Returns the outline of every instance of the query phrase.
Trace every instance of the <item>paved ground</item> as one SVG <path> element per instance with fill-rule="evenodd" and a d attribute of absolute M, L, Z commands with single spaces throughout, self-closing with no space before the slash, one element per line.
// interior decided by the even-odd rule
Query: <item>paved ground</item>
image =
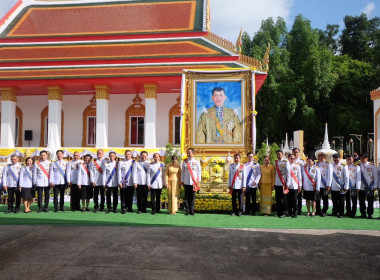
<path fill-rule="evenodd" d="M 380 271 L 380 231 L 288 230 L 223 229 L 164 227 L 87 227 L 55 226 L 0 226 L 0 279 L 185 279 L 276 279 L 280 278 L 297 279 L 378 279 Z"/>

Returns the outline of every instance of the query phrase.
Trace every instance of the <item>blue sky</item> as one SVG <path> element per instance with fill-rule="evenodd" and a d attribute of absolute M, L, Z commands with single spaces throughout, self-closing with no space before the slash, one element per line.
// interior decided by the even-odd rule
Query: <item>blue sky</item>
<path fill-rule="evenodd" d="M 339 24 L 343 28 L 343 19 L 345 15 L 358 16 L 364 11 L 370 19 L 375 16 L 380 17 L 380 0 L 282 0 L 211 0 L 211 26 L 213 32 L 235 43 L 241 27 L 245 31 L 252 37 L 256 31 L 260 28 L 261 21 L 270 17 L 276 18 L 279 16 L 285 19 L 290 29 L 296 15 L 301 14 L 306 18 L 310 19 L 313 28 L 319 28 L 324 30 L 327 24 Z M 18 1 L 16 0 L 0 0 L 0 18 Z"/>

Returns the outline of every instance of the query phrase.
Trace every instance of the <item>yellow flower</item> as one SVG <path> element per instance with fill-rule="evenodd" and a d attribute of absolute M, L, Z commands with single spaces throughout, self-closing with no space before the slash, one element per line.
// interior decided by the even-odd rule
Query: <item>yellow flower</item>
<path fill-rule="evenodd" d="M 217 166 L 216 164 L 213 168 L 213 171 L 216 173 L 220 173 L 222 170 L 221 166 L 217 164 Z"/>

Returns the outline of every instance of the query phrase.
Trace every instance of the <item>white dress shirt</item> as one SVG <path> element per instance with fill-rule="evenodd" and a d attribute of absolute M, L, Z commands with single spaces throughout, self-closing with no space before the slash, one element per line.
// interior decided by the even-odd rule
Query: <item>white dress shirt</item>
<path fill-rule="evenodd" d="M 191 177 L 190 172 L 188 166 L 188 162 L 194 176 L 194 179 L 199 182 L 201 182 L 201 169 L 200 162 L 197 160 L 193 158 L 191 159 L 187 158 L 189 159 L 185 160 L 182 162 L 181 183 L 184 183 L 184 185 L 193 185 L 194 182 L 192 178 Z"/>
<path fill-rule="evenodd" d="M 132 168 L 132 179 L 134 184 L 141 185 L 147 185 L 146 176 L 147 178 L 147 172 L 149 168 L 150 162 L 148 161 L 140 162 L 142 161 L 135 161 Z"/>
<path fill-rule="evenodd" d="M 22 188 L 32 188 L 33 184 L 33 172 L 34 166 L 24 166 L 23 168 L 22 166 L 19 176 L 19 186 Z"/>
<path fill-rule="evenodd" d="M 305 170 L 307 170 L 308 173 L 313 180 L 315 184 L 315 189 L 316 191 L 320 191 L 321 173 L 319 167 L 315 165 L 309 166 L 305 165 L 302 169 L 303 189 L 306 191 L 313 191 L 314 189 L 313 183 L 312 182 L 307 175 Z"/>
<path fill-rule="evenodd" d="M 254 162 L 248 162 L 244 164 L 243 174 L 244 182 L 243 186 L 246 187 L 253 188 L 257 188 L 261 177 L 261 174 L 260 165 Z M 248 180 L 248 176 L 251 172 L 252 169 L 252 174 L 250 178 Z"/>
<path fill-rule="evenodd" d="M 290 179 L 288 185 L 289 189 L 297 189 L 300 187 L 302 187 L 302 174 L 301 170 L 302 166 L 294 163 L 292 164 L 289 163 L 289 167 L 290 171 L 288 172 L 292 172 L 297 180 L 295 180 L 291 174 Z"/>
<path fill-rule="evenodd" d="M 55 185 L 64 185 L 66 181 L 66 174 L 67 162 L 64 160 L 58 160 L 56 161 L 51 163 L 49 172 L 50 174 L 49 184 L 52 183 Z M 58 163 L 58 168 L 57 166 Z M 59 169 L 60 167 L 60 171 Z"/>
<path fill-rule="evenodd" d="M 130 160 L 123 159 L 125 160 L 119 162 L 118 165 L 118 180 L 119 184 L 122 184 L 126 186 L 133 186 L 133 177 L 132 172 L 134 160 L 130 159 Z M 128 178 L 126 180 L 126 176 L 128 173 L 129 172 Z M 131 170 L 130 172 L 128 171 Z"/>
<path fill-rule="evenodd" d="M 109 188 L 118 186 L 118 180 L 117 167 L 117 163 L 116 161 L 112 161 L 108 160 L 104 162 L 102 166 L 103 172 L 103 185 L 109 187 Z M 115 171 L 111 179 L 109 179 L 114 169 L 115 169 Z M 108 180 L 108 184 L 107 182 Z"/>
<path fill-rule="evenodd" d="M 243 169 L 245 168 L 241 168 L 239 167 L 243 165 L 241 163 L 235 164 L 231 164 L 229 168 L 229 173 L 228 186 L 233 188 L 234 189 L 241 189 L 246 187 L 244 186 L 243 185 L 244 181 L 243 174 Z M 236 177 L 235 182 L 232 182 L 234 177 L 235 177 L 236 172 L 238 172 L 238 174 Z"/>
<path fill-rule="evenodd" d="M 36 185 L 38 187 L 48 187 L 49 185 L 49 176 L 40 168 L 39 164 L 43 167 L 48 174 L 49 174 L 50 166 L 51 162 L 47 160 L 43 161 L 37 162 L 34 164 L 34 170 L 33 175 L 34 185 Z"/>
<path fill-rule="evenodd" d="M 78 161 L 72 161 L 68 163 L 67 164 L 66 176 L 67 182 L 75 185 L 78 181 L 78 175 L 80 164 L 83 162 L 80 160 L 76 160 Z"/>
<path fill-rule="evenodd" d="M 349 186 L 349 179 L 347 166 L 344 165 L 340 163 L 336 165 L 334 162 L 333 167 L 333 173 L 335 173 L 339 181 L 343 186 L 344 190 L 348 190 Z M 333 177 L 331 189 L 333 191 L 341 191 L 341 187 L 336 180 L 333 174 Z"/>
<path fill-rule="evenodd" d="M 320 186 L 322 190 L 322 188 L 331 187 L 333 177 L 332 175 L 333 169 L 332 164 L 325 161 L 323 162 L 318 162 L 315 164 L 319 167 L 321 174 L 321 184 Z M 326 184 L 325 186 L 322 179 L 322 178 L 322 176 L 324 180 Z"/>
<path fill-rule="evenodd" d="M 286 186 L 290 180 L 290 172 L 289 163 L 287 160 L 283 159 L 276 161 L 275 166 L 275 186 L 283 186 L 283 184 L 278 175 L 278 173 L 276 167 L 276 162 L 278 165 L 278 167 L 280 171 L 280 173 L 285 182 Z"/>
<path fill-rule="evenodd" d="M 14 188 L 18 187 L 19 174 L 22 167 L 21 167 L 20 163 L 17 162 L 16 164 L 10 164 L 4 167 L 3 172 L 3 179 L 2 177 L 3 186 L 7 186 L 9 188 Z M 15 178 L 14 178 L 9 170 L 10 168 L 12 172 L 15 177 Z"/>
<path fill-rule="evenodd" d="M 162 189 L 162 188 L 164 184 L 165 173 L 163 164 L 160 162 L 156 163 L 152 162 L 154 163 L 151 163 L 147 173 L 147 185 L 151 187 L 153 189 Z M 154 177 L 157 172 L 160 172 L 153 183 L 151 183 L 151 181 Z"/>

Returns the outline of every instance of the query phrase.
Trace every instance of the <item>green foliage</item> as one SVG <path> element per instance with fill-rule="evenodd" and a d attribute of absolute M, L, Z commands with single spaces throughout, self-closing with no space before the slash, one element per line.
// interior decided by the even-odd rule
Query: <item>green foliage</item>
<path fill-rule="evenodd" d="M 256 155 L 257 155 L 259 164 L 263 164 L 264 162 L 264 157 L 267 155 L 271 156 L 270 157 L 271 164 L 275 164 L 274 163 L 277 158 L 276 155 L 276 151 L 280 149 L 276 143 L 274 143 L 271 145 L 266 145 L 266 143 L 262 143 L 262 145 L 260 149 Z M 268 151 L 269 149 L 269 153 Z"/>
<path fill-rule="evenodd" d="M 312 151 L 323 140 L 324 128 L 324 123 L 328 122 L 330 135 L 347 135 L 351 133 L 366 135 L 373 131 L 372 102 L 368 92 L 380 86 L 380 18 L 375 17 L 369 21 L 364 14 L 356 17 L 346 16 L 344 20 L 345 26 L 339 38 L 339 25 L 327 25 L 326 30 L 311 29 L 311 21 L 298 14 L 294 20 L 291 30 L 287 31 L 285 21 L 281 18 L 264 20 L 259 31 L 254 34 L 250 43 L 247 31 L 243 35 L 243 52 L 257 59 L 262 59 L 269 41 L 271 47 L 268 77 L 256 98 L 257 122 L 257 141 L 262 142 L 267 138 L 274 142 L 280 143 L 283 139 L 286 132 L 290 133 L 296 130 L 304 130 L 305 153 Z"/>
<path fill-rule="evenodd" d="M 171 158 L 173 155 L 177 156 L 178 162 L 181 162 L 182 158 L 182 155 L 180 149 L 176 148 L 173 148 L 172 144 L 171 143 L 167 143 L 165 153 L 165 165 L 171 163 Z"/>

